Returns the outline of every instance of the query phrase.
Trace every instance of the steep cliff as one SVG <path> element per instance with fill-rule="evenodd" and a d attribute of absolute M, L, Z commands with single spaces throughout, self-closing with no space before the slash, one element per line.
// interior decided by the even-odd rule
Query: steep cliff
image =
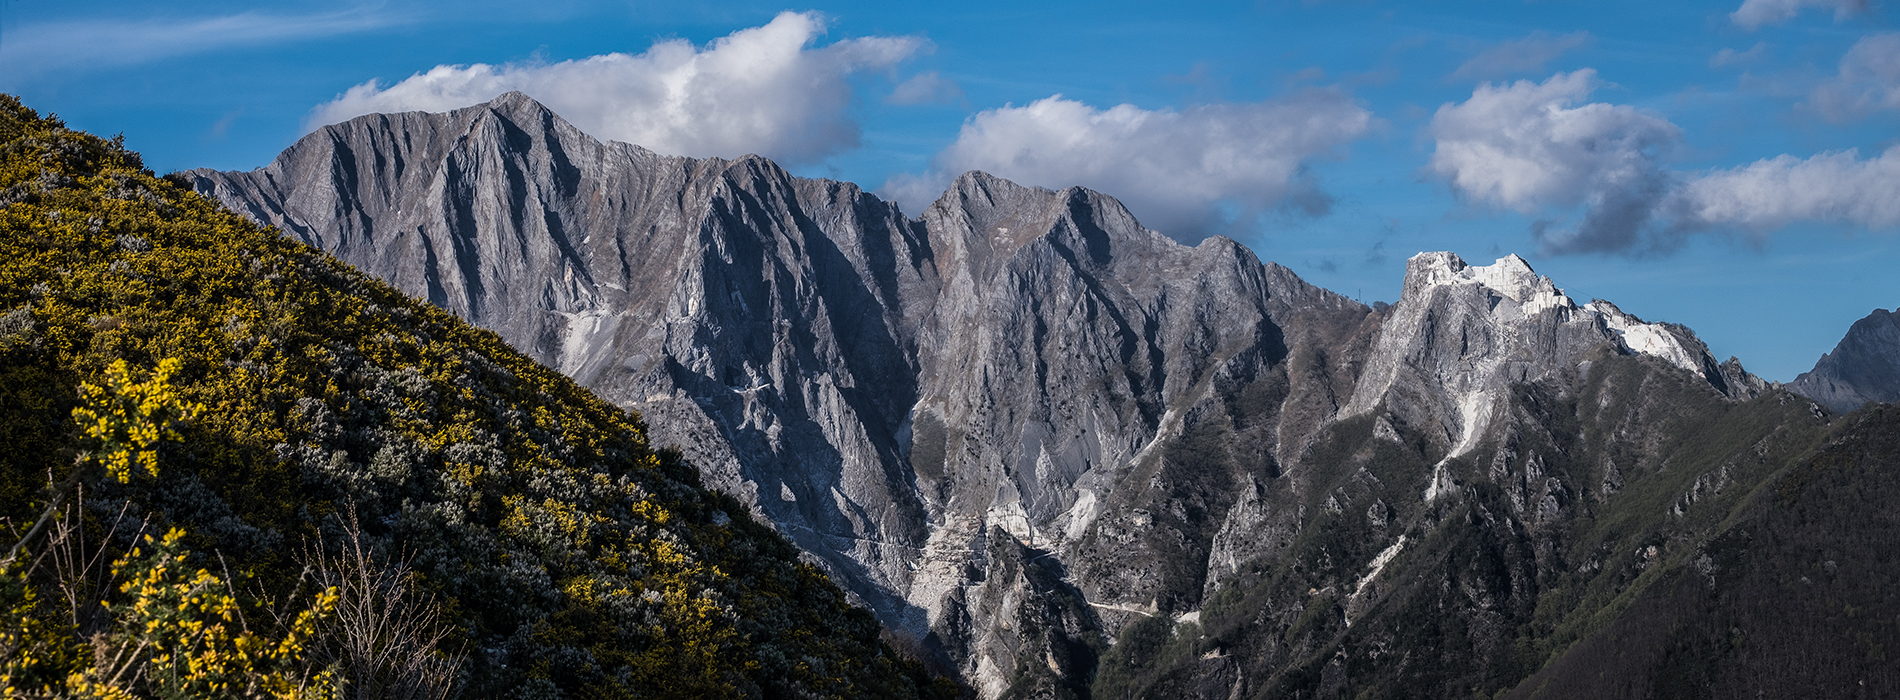
<path fill-rule="evenodd" d="M 1470 453 L 1486 435 L 1511 387 L 1576 371 L 1585 354 L 1605 344 L 1623 353 L 1653 356 L 1700 378 L 1725 395 L 1744 399 L 1759 394 L 1763 383 L 1751 377 L 1732 383 L 1704 345 L 1685 327 L 1646 323 L 1601 299 L 1579 307 L 1517 255 L 1510 255 L 1491 266 L 1473 267 L 1451 253 L 1422 253 L 1410 260 L 1402 296 L 1374 347 L 1373 355 L 1342 415 L 1352 417 L 1383 409 L 1385 419 L 1426 432 L 1431 445 L 1444 453 L 1424 497 L 1429 501 L 1451 487 L 1445 480 L 1443 463 Z"/>

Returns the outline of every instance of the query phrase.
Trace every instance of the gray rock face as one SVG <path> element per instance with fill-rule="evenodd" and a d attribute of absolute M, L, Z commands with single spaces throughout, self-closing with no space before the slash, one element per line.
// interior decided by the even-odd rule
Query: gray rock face
<path fill-rule="evenodd" d="M 1430 501 L 1447 490 L 1443 463 L 1469 454 L 1482 442 L 1513 386 L 1576 371 L 1587 352 L 1606 344 L 1623 353 L 1652 356 L 1703 378 L 1717 391 L 1742 398 L 1759 393 L 1760 381 L 1748 375 L 1733 383 L 1701 342 L 1685 327 L 1646 323 L 1601 299 L 1580 307 L 1515 254 L 1490 266 L 1472 267 L 1451 253 L 1422 253 L 1409 260 L 1404 290 L 1343 413 L 1346 418 L 1384 409 L 1387 420 L 1422 431 L 1444 455 L 1424 496 Z"/>
<path fill-rule="evenodd" d="M 1603 301 L 1577 306 L 1515 255 L 1479 268 L 1443 252 L 1413 258 L 1400 303 L 1377 311 L 1312 285 L 1223 237 L 1188 248 L 1140 226 L 1115 199 L 1077 187 L 1053 192 L 969 172 L 916 219 L 850 184 L 793 177 L 765 159 L 684 159 L 590 138 L 527 97 L 512 93 L 487 104 L 442 114 L 371 115 L 318 130 L 256 172 L 185 172 L 198 190 L 494 331 L 510 343 L 647 418 L 655 442 L 679 446 L 714 486 L 738 496 L 826 566 L 891 628 L 953 669 L 985 698 L 1084 691 L 1109 640 L 1200 619 L 1204 607 L 1280 565 L 1292 566 L 1335 517 L 1375 524 L 1361 546 L 1325 555 L 1352 584 L 1339 603 L 1341 620 L 1371 614 L 1421 535 L 1428 502 L 1455 502 L 1474 478 L 1505 485 L 1513 523 L 1556 523 L 1575 515 L 1579 494 L 1612 478 L 1562 476 L 1527 446 L 1570 439 L 1555 415 L 1526 402 L 1524 388 L 1604 380 L 1591 363 L 1632 362 L 1682 379 L 1712 402 L 1766 391 L 1734 361 L 1718 365 L 1687 328 L 1644 322 Z M 1216 695 L 1261 683 L 1253 666 L 1214 652 L 1194 686 Z M 1262 621 L 1258 633 L 1294 641 L 1267 656 L 1314 652 L 1290 627 Z M 1374 468 L 1387 452 L 1408 466 L 1394 473 Z M 1102 668 L 1136 668 L 1110 650 Z"/>
<path fill-rule="evenodd" d="M 1859 408 L 1868 402 L 1900 402 L 1900 308 L 1893 312 L 1876 308 L 1872 313 L 1852 325 L 1845 336 L 1832 352 L 1823 355 L 1812 370 L 1799 376 L 1787 386 L 1790 390 L 1812 399 L 1838 413 L 1845 413 Z"/>

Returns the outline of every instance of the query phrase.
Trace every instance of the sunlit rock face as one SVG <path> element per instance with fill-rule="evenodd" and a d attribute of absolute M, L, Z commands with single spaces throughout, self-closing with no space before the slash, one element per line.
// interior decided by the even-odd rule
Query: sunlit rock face
<path fill-rule="evenodd" d="M 199 189 L 501 335 L 508 342 L 648 419 L 655 444 L 678 446 L 701 468 L 708 484 L 747 501 L 887 616 L 901 611 L 912 562 L 927 538 L 926 515 L 896 438 L 915 399 L 919 315 L 938 287 L 925 232 L 890 206 L 848 184 L 794 178 L 765 159 L 701 160 L 662 156 L 633 145 L 597 142 L 522 94 L 512 93 L 490 103 L 444 114 L 371 115 L 317 130 L 265 168 L 246 173 L 189 172 Z"/>
<path fill-rule="evenodd" d="M 1441 578 L 1444 515 L 1487 482 L 1509 503 L 1475 531 L 1557 533 L 1589 500 L 1640 479 L 1645 463 L 1550 449 L 1575 437 L 1579 396 L 1637 377 L 1672 377 L 1693 400 L 1719 404 L 1766 390 L 1734 362 L 1718 365 L 1687 328 L 1644 322 L 1603 301 L 1578 306 L 1516 255 L 1476 267 L 1446 252 L 1411 259 L 1401 300 L 1375 309 L 1313 286 L 1224 237 L 1187 247 L 1143 227 L 1112 197 L 1076 187 L 1053 192 L 970 172 L 915 218 L 848 183 L 794 177 L 764 158 L 686 159 L 592 139 L 530 99 L 515 94 L 443 114 L 372 115 L 316 130 L 259 171 L 184 173 L 197 189 L 496 332 L 505 340 L 647 419 L 655 443 L 679 447 L 714 486 L 739 497 L 815 558 L 895 631 L 985 697 L 1054 695 L 1142 677 L 1109 641 L 1178 623 L 1212 631 L 1246 618 L 1229 644 L 1256 644 L 1252 660 L 1199 648 L 1189 684 L 1211 696 L 1284 685 L 1284 670 L 1331 653 L 1323 637 L 1386 629 L 1375 611 L 1415 598 L 1392 582 Z M 1509 604 L 1466 632 L 1472 643 L 1507 644 L 1527 593 L 1466 582 L 1446 610 Z M 1533 581 L 1564 562 L 1508 537 L 1494 542 L 1511 580 Z M 1310 617 L 1318 596 L 1335 596 L 1339 614 Z M 1325 538 L 1351 531 L 1351 547 Z"/>
<path fill-rule="evenodd" d="M 1607 343 L 1623 353 L 1652 356 L 1706 379 L 1715 390 L 1744 397 L 1759 393 L 1759 380 L 1731 388 L 1720 366 L 1694 334 L 1684 327 L 1646 323 L 1602 299 L 1579 307 L 1546 277 L 1538 276 L 1522 258 L 1512 254 L 1488 266 L 1471 266 L 1451 252 L 1428 252 L 1409 259 L 1403 293 L 1384 325 L 1344 414 L 1351 417 L 1383 409 L 1389 420 L 1426 431 L 1448 460 L 1467 455 L 1481 442 L 1512 386 L 1579 371 L 1585 354 Z M 1440 466 L 1426 494 L 1428 501 L 1448 489 Z"/>

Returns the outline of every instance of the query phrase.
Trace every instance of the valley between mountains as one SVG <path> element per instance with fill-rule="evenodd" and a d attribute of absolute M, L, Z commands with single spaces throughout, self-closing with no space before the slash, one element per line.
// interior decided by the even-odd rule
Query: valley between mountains
<path fill-rule="evenodd" d="M 888 640 L 985 698 L 1264 697 L 1876 697 L 1900 688 L 1900 563 L 1896 561 L 1900 412 L 1859 402 L 1896 398 L 1873 360 L 1896 353 L 1892 332 L 1837 352 L 1829 389 L 1773 385 L 1716 356 L 1685 326 L 1646 321 L 1603 300 L 1576 302 L 1514 254 L 1484 266 L 1430 251 L 1410 259 L 1400 300 L 1368 306 L 1310 284 L 1225 237 L 1187 247 L 1143 226 L 1112 197 L 1077 187 L 1054 192 L 969 172 L 914 216 L 849 183 L 796 178 L 765 158 L 689 159 L 593 139 L 521 93 L 451 112 L 370 115 L 316 130 L 258 171 L 176 173 L 172 179 L 470 323 L 645 420 L 653 445 L 676 447 L 706 485 L 730 495 L 793 542 L 884 624 Z"/>

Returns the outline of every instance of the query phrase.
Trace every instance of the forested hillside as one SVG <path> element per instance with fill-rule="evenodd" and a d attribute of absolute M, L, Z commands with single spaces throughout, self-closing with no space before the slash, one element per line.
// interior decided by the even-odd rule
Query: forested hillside
<path fill-rule="evenodd" d="M 6 571 L 5 591 L 15 619 L 2 640 L 9 679 L 25 692 L 76 687 L 107 640 L 125 630 L 134 571 L 159 548 L 198 572 L 201 588 L 225 591 L 259 628 L 265 608 L 337 614 L 325 597 L 324 553 L 362 552 L 367 568 L 388 571 L 412 600 L 433 600 L 446 625 L 429 658 L 455 664 L 455 689 L 468 697 L 913 697 L 956 692 L 878 641 L 879 625 L 734 500 L 701 488 L 690 465 L 649 447 L 642 422 L 509 348 L 495 336 L 360 274 L 328 255 L 251 222 L 149 171 L 121 143 L 74 131 L 0 95 L 0 445 L 0 537 L 23 554 Z M 84 384 L 111 400 L 142 386 L 167 388 L 142 437 L 89 436 L 75 419 Z M 91 587 L 64 580 L 55 545 L 123 567 L 93 566 Z M 152 469 L 112 469 L 102 457 L 126 443 L 152 452 Z M 161 678 L 135 669 L 115 686 L 136 696 L 158 693 Z M 183 535 L 128 554 L 138 534 L 175 531 Z M 322 660 L 338 639 L 307 639 L 306 658 Z M 309 669 L 349 687 L 347 663 Z M 64 539 L 28 530 L 47 513 Z M 90 591 L 98 600 L 74 600 L 61 591 Z M 154 428 L 175 421 L 175 440 Z M 236 625 L 226 612 L 206 623 Z M 47 508 L 53 497 L 80 508 Z"/>

